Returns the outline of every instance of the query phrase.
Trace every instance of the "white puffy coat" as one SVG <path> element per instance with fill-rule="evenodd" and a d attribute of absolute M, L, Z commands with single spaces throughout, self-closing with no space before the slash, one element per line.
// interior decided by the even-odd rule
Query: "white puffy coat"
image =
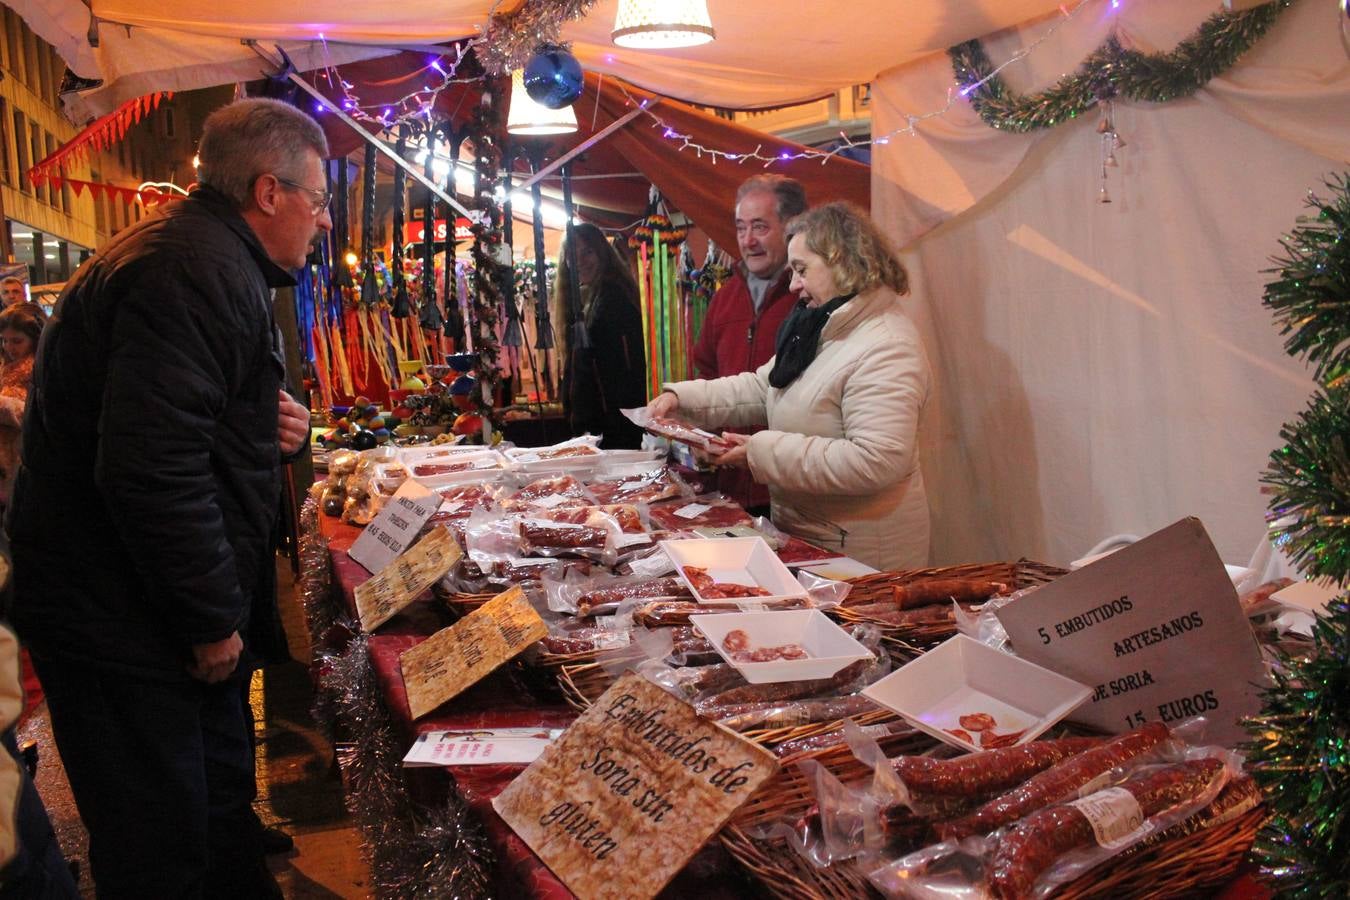
<path fill-rule="evenodd" d="M 756 371 L 707 381 L 685 381 L 664 386 L 679 396 L 681 416 L 706 428 L 768 426 L 749 439 L 747 462 L 756 480 L 770 487 L 773 522 L 784 531 L 884 570 L 927 566 L 929 543 L 929 512 L 915 444 L 920 415 L 929 393 L 930 373 L 917 329 L 899 308 L 897 294 L 882 286 L 860 294 L 832 313 L 823 329 L 816 358 L 795 381 L 780 391 L 767 383 L 773 360 Z"/>

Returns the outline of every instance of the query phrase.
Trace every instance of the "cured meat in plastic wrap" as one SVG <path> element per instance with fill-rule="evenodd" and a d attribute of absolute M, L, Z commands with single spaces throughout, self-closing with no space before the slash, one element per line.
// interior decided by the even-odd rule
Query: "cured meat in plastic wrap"
<path fill-rule="evenodd" d="M 650 504 L 673 498 L 690 496 L 690 489 L 667 467 L 657 467 L 638 473 L 609 478 L 597 478 L 590 483 L 590 491 L 597 502 L 604 505 L 645 503 Z"/>
<path fill-rule="evenodd" d="M 690 500 L 682 499 L 665 501 L 652 505 L 649 511 L 650 518 L 656 527 L 671 530 L 677 530 L 701 527 L 730 528 L 752 525 L 753 519 L 742 507 L 721 494 L 698 496 Z"/>
<path fill-rule="evenodd" d="M 504 508 L 517 511 L 532 508 L 553 509 L 563 507 L 592 505 L 593 500 L 579 480 L 570 475 L 563 474 L 555 476 L 536 479 L 504 497 L 501 502 Z"/>

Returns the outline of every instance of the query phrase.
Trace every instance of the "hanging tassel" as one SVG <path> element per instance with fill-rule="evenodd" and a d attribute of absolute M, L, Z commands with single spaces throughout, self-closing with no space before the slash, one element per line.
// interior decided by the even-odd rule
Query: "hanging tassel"
<path fill-rule="evenodd" d="M 375 272 L 373 266 L 366 266 L 364 272 L 360 294 L 360 301 L 362 305 L 372 307 L 377 304 L 380 298 L 380 292 Z"/>
<path fill-rule="evenodd" d="M 425 294 L 419 318 L 419 324 L 422 329 L 434 331 L 440 329 L 445 322 L 434 290 L 428 295 Z"/>
<path fill-rule="evenodd" d="M 405 319 L 409 317 L 411 313 L 411 307 L 408 293 L 405 284 L 400 280 L 395 292 L 391 307 L 390 315 L 397 319 Z"/>

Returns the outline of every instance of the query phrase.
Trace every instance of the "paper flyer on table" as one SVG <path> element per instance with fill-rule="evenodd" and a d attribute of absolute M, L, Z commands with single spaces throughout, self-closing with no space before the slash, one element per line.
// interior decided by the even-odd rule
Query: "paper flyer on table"
<path fill-rule="evenodd" d="M 498 728 L 468 731 L 435 731 L 421 734 L 403 759 L 404 767 L 422 767 L 505 764 L 527 764 L 533 762 L 553 740 L 562 733 L 562 729 L 532 728 Z"/>

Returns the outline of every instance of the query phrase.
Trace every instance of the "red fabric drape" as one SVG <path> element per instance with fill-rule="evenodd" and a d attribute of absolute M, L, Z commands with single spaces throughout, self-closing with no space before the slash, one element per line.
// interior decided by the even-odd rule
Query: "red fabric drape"
<path fill-rule="evenodd" d="M 588 165 L 597 166 L 605 156 L 613 159 L 609 164 L 640 170 L 661 192 L 672 207 L 684 212 L 722 248 L 735 249 L 734 202 L 737 186 L 750 176 L 766 172 L 788 175 L 802 182 L 812 205 L 834 200 L 848 200 L 866 209 L 870 207 L 870 166 L 836 156 L 823 166 L 818 159 L 775 162 L 765 168 L 762 162 L 737 163 L 699 155 L 692 149 L 680 150 L 681 141 L 667 138 L 651 117 L 643 114 L 599 144 Z M 630 87 L 623 89 L 611 78 L 599 85 L 598 114 L 596 104 L 598 77 L 588 74 L 586 93 L 576 104 L 579 121 L 584 119 L 588 133 L 593 114 L 597 131 L 631 111 L 633 101 L 649 100 L 649 110 L 676 132 L 689 135 L 692 142 L 740 155 L 759 148 L 763 155 L 804 151 L 805 147 L 714 116 L 678 101 L 662 100 L 654 105 L 655 95 Z"/>
<path fill-rule="evenodd" d="M 656 185 L 671 206 L 687 215 L 721 247 L 734 251 L 734 202 L 736 187 L 749 176 L 767 171 L 789 175 L 803 182 L 812 204 L 841 199 L 870 207 L 870 167 L 838 156 L 822 166 L 819 160 L 777 161 L 766 168 L 762 162 L 739 164 L 680 149 L 680 141 L 668 139 L 652 118 L 643 114 L 586 152 L 573 165 L 577 176 L 611 175 L 638 172 L 643 176 L 575 180 L 572 192 L 583 216 L 610 225 L 640 216 L 646 208 L 648 182 Z M 574 105 L 579 132 L 550 140 L 544 158 L 553 160 L 628 113 L 635 103 L 647 99 L 652 112 L 676 131 L 705 146 L 743 155 L 759 146 L 762 153 L 797 152 L 807 148 L 717 117 L 680 102 L 664 99 L 652 106 L 656 95 L 587 73 L 584 94 Z M 341 74 L 365 108 L 394 102 L 428 81 L 431 56 L 410 52 L 341 67 Z M 475 83 L 451 86 L 439 95 L 434 115 L 452 118 L 461 129 L 480 99 L 480 86 Z M 331 114 L 319 114 L 335 155 L 344 155 L 360 147 L 360 138 Z M 344 95 L 322 74 L 306 76 L 340 106 Z M 558 180 L 553 176 L 542 184 L 547 195 L 558 196 Z M 527 165 L 516 162 L 517 182 L 525 176 Z"/>

